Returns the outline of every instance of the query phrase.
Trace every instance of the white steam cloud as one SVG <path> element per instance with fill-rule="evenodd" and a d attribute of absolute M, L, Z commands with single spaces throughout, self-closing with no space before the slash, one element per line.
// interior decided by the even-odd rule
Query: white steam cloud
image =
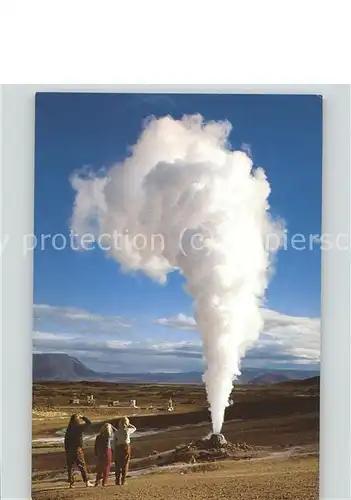
<path fill-rule="evenodd" d="M 176 120 L 168 116 L 158 119 L 152 118 L 146 123 L 138 141 L 125 161 L 103 172 L 76 174 L 71 179 L 73 188 L 77 191 L 71 227 L 79 236 L 88 232 L 105 241 L 115 233 L 125 236 L 123 244 L 115 239 L 109 250 L 110 255 L 127 271 L 140 270 L 163 284 L 168 273 L 178 269 L 187 279 L 186 291 L 194 298 L 194 316 L 202 337 L 207 368 L 204 376 L 211 412 L 213 432 L 220 433 L 233 381 L 240 373 L 240 362 L 246 351 L 258 338 L 263 324 L 260 309 L 267 284 L 268 274 L 272 254 L 278 246 L 271 250 L 265 245 L 268 235 L 275 234 L 280 242 L 282 228 L 270 218 L 268 200 L 270 187 L 262 168 L 254 169 L 251 158 L 243 151 L 232 151 L 227 141 L 232 126 L 227 122 L 204 122 L 200 114 Z"/>

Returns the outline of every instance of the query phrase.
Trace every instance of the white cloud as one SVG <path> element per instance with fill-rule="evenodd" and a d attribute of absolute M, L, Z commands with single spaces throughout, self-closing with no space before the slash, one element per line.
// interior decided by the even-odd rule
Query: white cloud
<path fill-rule="evenodd" d="M 157 341 L 148 339 L 142 341 L 90 339 L 86 337 L 74 338 L 66 334 L 59 333 L 33 332 L 33 353 L 50 353 L 55 352 L 68 354 L 78 359 L 94 370 L 102 372 L 129 372 L 140 373 L 144 372 L 189 371 L 201 371 L 203 367 L 201 342 L 180 341 L 182 342 Z"/>
<path fill-rule="evenodd" d="M 246 153 L 249 157 L 252 157 L 252 154 L 251 145 L 247 143 L 242 143 L 240 149 Z"/>
<path fill-rule="evenodd" d="M 70 335 L 60 334 L 49 332 L 34 331 L 32 337 L 33 341 L 45 342 L 46 341 L 56 341 L 59 335 L 60 342 L 74 340 L 75 337 Z"/>
<path fill-rule="evenodd" d="M 68 307 L 61 307 L 44 304 L 36 304 L 33 306 L 34 326 L 37 329 L 46 328 L 46 329 L 52 325 L 55 327 L 55 330 L 92 333 L 113 333 L 118 332 L 123 329 L 132 327 L 131 321 L 119 316 L 105 316 L 93 313 L 83 309 Z"/>
<path fill-rule="evenodd" d="M 267 352 L 279 354 L 283 358 L 295 358 L 296 362 L 301 364 L 310 363 L 319 363 L 320 357 L 320 328 L 321 326 L 319 318 L 297 317 L 282 314 L 268 309 L 263 309 L 264 325 L 263 334 L 254 348 L 258 352 L 261 348 Z"/>
<path fill-rule="evenodd" d="M 108 351 L 122 353 L 152 355 L 165 356 L 188 357 L 193 357 L 197 358 L 202 357 L 202 349 L 200 341 L 180 341 L 176 342 L 162 341 L 157 341 L 150 339 L 146 339 L 141 341 L 123 340 L 105 340 L 82 337 L 73 337 L 68 334 L 61 333 L 41 332 L 35 331 L 33 334 L 33 346 L 35 350 L 57 351 L 64 352 L 72 350 L 79 351 L 90 351 L 94 352 L 98 355 Z"/>
<path fill-rule="evenodd" d="M 76 357 L 93 368 L 103 371 L 133 371 L 137 372 L 170 370 L 177 371 L 198 371 L 203 369 L 203 353 L 200 335 L 196 331 L 196 324 L 194 318 L 181 314 L 156 319 L 153 323 L 182 331 L 188 331 L 189 340 L 162 339 L 136 336 L 125 337 L 122 330 L 117 339 L 109 336 L 87 335 L 78 331 L 70 332 L 61 330 L 65 333 L 36 330 L 33 334 L 33 344 L 34 352 L 63 352 Z M 320 355 L 320 319 L 314 318 L 289 316 L 269 309 L 263 309 L 264 327 L 259 339 L 247 352 L 242 367 L 270 368 L 302 366 L 307 367 L 319 365 Z M 103 324 L 104 317 L 69 308 L 52 308 L 48 306 L 37 306 L 37 311 L 49 311 L 55 315 L 74 317 L 74 322 L 79 323 L 78 318 L 86 314 L 94 317 L 92 324 Z M 117 317 L 114 324 L 121 320 Z"/>
<path fill-rule="evenodd" d="M 249 349 L 246 355 L 245 362 L 247 364 L 251 361 L 272 362 L 279 364 L 286 362 L 298 364 L 318 364 L 320 359 L 320 322 L 319 318 L 298 317 L 286 315 L 269 309 L 262 309 L 262 313 L 264 320 L 264 328 L 257 343 Z M 183 313 L 176 316 L 156 319 L 155 323 L 179 330 L 196 330 L 196 323 L 194 318 L 185 316 Z"/>
<path fill-rule="evenodd" d="M 195 330 L 197 325 L 195 320 L 193 317 L 189 317 L 181 313 L 179 313 L 179 314 L 173 317 L 167 318 L 159 318 L 154 321 L 157 324 L 169 327 L 187 330 Z"/>

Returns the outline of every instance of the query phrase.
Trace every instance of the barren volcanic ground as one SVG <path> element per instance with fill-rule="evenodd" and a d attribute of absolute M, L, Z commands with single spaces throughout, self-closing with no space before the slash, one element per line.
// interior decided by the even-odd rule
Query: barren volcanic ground
<path fill-rule="evenodd" d="M 133 499 L 194 498 L 297 499 L 306 500 L 318 498 L 319 381 L 319 377 L 305 381 L 290 382 L 265 386 L 236 386 L 233 392 L 234 406 L 227 408 L 223 432 L 226 438 L 239 449 L 251 450 L 249 454 L 209 463 L 201 454 L 196 456 L 196 463 L 190 465 L 191 453 L 183 454 L 184 463 L 178 460 L 172 466 L 172 450 L 202 438 L 210 432 L 211 428 L 204 387 L 200 385 L 142 385 L 95 383 L 42 383 L 34 385 L 33 436 L 33 499 L 118 498 Z M 79 481 L 73 492 L 67 488 L 64 452 L 60 440 L 70 414 L 77 411 L 84 413 L 93 421 L 91 436 L 86 435 L 85 450 L 87 463 L 92 479 L 94 474 L 93 438 L 103 421 L 116 422 L 120 415 L 128 414 L 139 432 L 133 441 L 131 474 L 128 485 L 120 488 L 111 485 L 104 489 L 84 488 Z M 96 407 L 68 406 L 68 400 L 74 393 L 85 399 L 87 394 L 94 394 Z M 112 408 L 106 406 L 109 400 L 119 400 L 121 406 Z M 166 409 L 171 396 L 176 410 L 170 413 Z M 133 409 L 127 407 L 131 399 L 136 399 L 139 408 Z"/>

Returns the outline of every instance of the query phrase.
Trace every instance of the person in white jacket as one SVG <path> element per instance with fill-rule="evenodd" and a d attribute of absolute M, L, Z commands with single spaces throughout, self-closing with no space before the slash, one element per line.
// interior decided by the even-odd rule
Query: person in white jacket
<path fill-rule="evenodd" d="M 115 464 L 115 485 L 122 485 L 126 484 L 126 477 L 128 472 L 129 464 L 131 456 L 131 442 L 130 438 L 131 434 L 135 432 L 136 428 L 132 425 L 127 417 L 123 417 L 119 422 L 118 428 L 114 434 L 113 439 L 113 445 Z"/>

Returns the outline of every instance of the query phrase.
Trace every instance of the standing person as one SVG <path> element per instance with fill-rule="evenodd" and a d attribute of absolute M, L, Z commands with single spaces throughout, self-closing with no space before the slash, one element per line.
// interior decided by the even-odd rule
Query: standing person
<path fill-rule="evenodd" d="M 114 434 L 113 442 L 114 446 L 115 462 L 115 485 L 124 485 L 126 482 L 126 476 L 128 472 L 129 465 L 131 454 L 130 435 L 136 431 L 136 429 L 129 421 L 128 417 L 124 417 L 119 421 L 118 430 Z"/>
<path fill-rule="evenodd" d="M 83 447 L 83 433 L 91 424 L 90 420 L 86 417 L 79 414 L 75 414 L 71 416 L 65 435 L 64 443 L 66 455 L 68 475 L 68 481 L 70 485 L 70 488 L 74 486 L 74 480 L 72 474 L 72 469 L 75 463 L 76 464 L 81 474 L 84 483 L 88 487 L 94 485 L 88 480 L 88 476 L 85 461 Z"/>
<path fill-rule="evenodd" d="M 118 431 L 111 424 L 105 423 L 102 427 L 99 434 L 97 436 L 95 442 L 95 455 L 97 459 L 96 478 L 95 487 L 99 486 L 101 480 L 102 478 L 102 486 L 105 487 L 109 476 L 112 459 L 112 450 L 111 450 L 114 431 Z"/>

